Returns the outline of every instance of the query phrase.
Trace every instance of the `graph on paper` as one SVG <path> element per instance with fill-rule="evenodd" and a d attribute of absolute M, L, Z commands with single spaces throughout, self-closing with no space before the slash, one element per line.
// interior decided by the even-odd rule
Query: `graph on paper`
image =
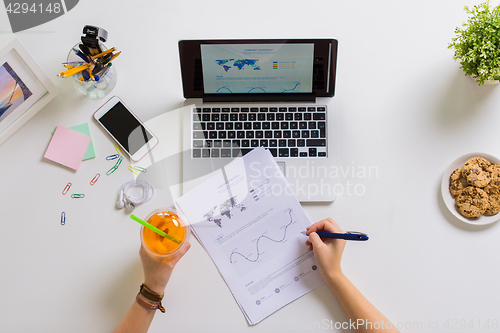
<path fill-rule="evenodd" d="M 264 220 L 241 236 L 231 242 L 231 244 L 225 247 L 225 252 L 227 253 L 229 262 L 241 277 L 242 276 L 256 269 L 284 251 L 287 251 L 292 244 L 289 240 L 292 233 L 297 234 L 304 228 L 298 224 L 291 209 L 287 209 L 278 212 L 269 218 Z"/>

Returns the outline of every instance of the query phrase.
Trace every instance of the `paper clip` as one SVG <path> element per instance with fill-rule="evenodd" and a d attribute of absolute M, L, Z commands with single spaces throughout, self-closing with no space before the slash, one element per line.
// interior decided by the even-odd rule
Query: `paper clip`
<path fill-rule="evenodd" d="M 115 154 L 113 155 L 108 156 L 107 155 L 106 160 L 110 161 L 108 160 L 113 160 L 119 158 L 119 155 L 118 154 Z"/>
<path fill-rule="evenodd" d="M 123 156 L 120 156 L 118 160 L 114 166 L 109 170 L 108 171 L 106 174 L 107 175 L 109 175 L 116 171 L 121 163 L 123 159 Z"/>
<path fill-rule="evenodd" d="M 123 156 L 123 154 L 118 144 L 115 144 L 114 146 L 116 150 L 117 151 L 119 156 Z"/>
<path fill-rule="evenodd" d="M 134 166 L 134 170 L 135 169 L 143 173 L 146 173 L 147 170 L 144 168 L 138 166 Z"/>
<path fill-rule="evenodd" d="M 98 172 L 90 182 L 90 185 L 94 185 L 100 177 L 100 175 Z"/>
<path fill-rule="evenodd" d="M 61 214 L 61 225 L 65 225 L 65 213 L 64 210 Z"/>
<path fill-rule="evenodd" d="M 63 195 L 67 194 L 67 193 L 72 185 L 72 184 L 70 181 L 66 186 L 62 192 Z"/>
<path fill-rule="evenodd" d="M 86 196 L 83 194 L 72 194 L 71 197 L 74 198 L 83 198 Z"/>
<path fill-rule="evenodd" d="M 140 175 L 140 171 L 135 169 L 134 167 L 130 166 L 128 166 L 128 169 L 132 172 L 137 175 Z"/>
<path fill-rule="evenodd" d="M 120 156 L 114 167 L 116 168 L 115 170 L 119 167 L 123 159 L 123 156 Z"/>

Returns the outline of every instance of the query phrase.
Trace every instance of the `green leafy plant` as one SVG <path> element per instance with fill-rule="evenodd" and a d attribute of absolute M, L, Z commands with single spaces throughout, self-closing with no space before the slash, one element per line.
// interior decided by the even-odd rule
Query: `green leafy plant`
<path fill-rule="evenodd" d="M 462 28 L 458 27 L 455 29 L 456 37 L 452 39 L 453 42 L 449 44 L 448 48 L 454 48 L 454 60 L 460 59 L 461 67 L 466 74 L 475 78 L 479 85 L 484 85 L 485 81 L 490 80 L 495 81 L 500 79 L 500 5 L 491 9 L 489 1 L 475 6 L 471 11 L 467 6 L 463 8 L 470 16 L 466 22 L 462 24 Z"/>

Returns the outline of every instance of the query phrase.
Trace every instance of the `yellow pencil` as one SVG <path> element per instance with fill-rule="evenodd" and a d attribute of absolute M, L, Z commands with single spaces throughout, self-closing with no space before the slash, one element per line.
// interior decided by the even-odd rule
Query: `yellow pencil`
<path fill-rule="evenodd" d="M 64 67 L 68 69 L 71 69 L 75 67 L 67 64 L 64 64 Z"/>
<path fill-rule="evenodd" d="M 78 73 L 89 68 L 93 69 L 93 64 L 89 63 L 76 67 L 72 68 L 58 74 L 59 77 L 66 78 L 73 75 Z"/>
<path fill-rule="evenodd" d="M 94 56 L 92 56 L 93 61 L 94 60 L 101 57 L 114 51 L 115 51 L 115 47 L 112 47 L 112 48 L 105 51 Z"/>
<path fill-rule="evenodd" d="M 117 53 L 107 62 L 110 62 L 120 55 L 121 53 L 121 51 Z"/>
<path fill-rule="evenodd" d="M 94 81 L 95 81 L 95 78 L 93 74 L 92 73 L 92 69 L 87 69 L 88 72 L 91 80 Z"/>

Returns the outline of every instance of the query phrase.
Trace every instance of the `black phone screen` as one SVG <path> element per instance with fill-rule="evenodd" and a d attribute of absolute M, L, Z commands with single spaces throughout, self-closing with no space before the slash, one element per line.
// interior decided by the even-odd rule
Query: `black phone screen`
<path fill-rule="evenodd" d="M 153 137 L 138 120 L 120 101 L 112 107 L 112 108 L 99 118 L 99 122 L 102 124 L 130 155 L 133 155 Z"/>

